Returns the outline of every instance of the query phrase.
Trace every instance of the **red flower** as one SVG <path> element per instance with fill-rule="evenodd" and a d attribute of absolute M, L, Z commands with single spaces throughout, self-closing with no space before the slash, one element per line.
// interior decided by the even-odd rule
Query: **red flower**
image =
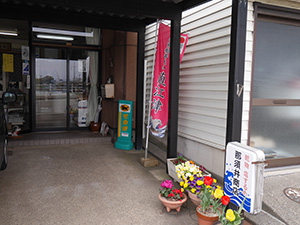
<path fill-rule="evenodd" d="M 173 197 L 176 196 L 172 193 L 171 193 L 167 196 L 169 197 Z"/>
<path fill-rule="evenodd" d="M 230 197 L 229 197 L 225 195 L 221 197 L 221 201 L 223 205 L 228 205 L 230 201 Z"/>
<path fill-rule="evenodd" d="M 181 199 L 183 196 L 181 193 L 180 195 Z"/>
<path fill-rule="evenodd" d="M 176 188 L 175 190 L 174 188 L 172 192 L 176 192 Z"/>
<path fill-rule="evenodd" d="M 213 182 L 213 178 L 209 177 L 210 176 L 205 176 L 204 179 L 204 184 L 207 185 L 211 185 Z"/>

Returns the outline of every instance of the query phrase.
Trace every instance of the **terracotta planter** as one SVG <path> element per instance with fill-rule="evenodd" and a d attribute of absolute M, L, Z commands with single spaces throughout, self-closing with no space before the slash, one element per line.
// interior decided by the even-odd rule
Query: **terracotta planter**
<path fill-rule="evenodd" d="M 178 213 L 181 209 L 181 206 L 187 201 L 187 197 L 186 194 L 183 193 L 184 197 L 184 199 L 180 201 L 179 200 L 177 201 L 172 201 L 162 197 L 160 193 L 159 196 L 159 198 L 165 207 L 166 207 L 167 211 L 168 212 L 169 212 L 173 209 L 175 209 Z"/>
<path fill-rule="evenodd" d="M 189 197 L 193 203 L 197 206 L 199 206 L 201 202 L 201 201 L 200 197 L 199 199 L 197 195 L 189 191 L 188 194 Z"/>
<path fill-rule="evenodd" d="M 201 205 L 197 207 L 196 210 L 198 218 L 199 225 L 212 225 L 217 221 L 219 220 L 218 214 L 217 213 L 205 214 L 202 212 L 202 207 Z"/>

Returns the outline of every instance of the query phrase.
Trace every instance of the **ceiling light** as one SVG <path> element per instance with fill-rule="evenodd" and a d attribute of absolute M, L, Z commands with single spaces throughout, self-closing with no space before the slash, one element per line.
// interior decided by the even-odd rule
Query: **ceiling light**
<path fill-rule="evenodd" d="M 16 36 L 18 36 L 18 33 L 14 31 L 0 31 L 0 35 Z"/>
<path fill-rule="evenodd" d="M 73 41 L 74 39 L 73 37 L 63 36 L 49 35 L 39 34 L 38 33 L 37 38 L 46 39 L 61 40 L 69 41 Z"/>
<path fill-rule="evenodd" d="M 32 30 L 33 32 L 46 33 L 52 34 L 69 35 L 74 36 L 89 37 L 93 37 L 93 32 L 87 32 L 71 31 L 65 30 L 51 29 L 47 28 L 33 27 Z"/>

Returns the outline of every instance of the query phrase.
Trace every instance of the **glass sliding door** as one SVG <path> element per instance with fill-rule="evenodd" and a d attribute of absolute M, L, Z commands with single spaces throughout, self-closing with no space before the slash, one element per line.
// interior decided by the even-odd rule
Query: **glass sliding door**
<path fill-rule="evenodd" d="M 88 81 L 89 81 L 88 77 L 89 71 L 89 59 L 88 52 L 83 50 L 76 50 L 72 49 L 70 52 L 69 71 L 69 94 L 68 92 L 69 98 L 69 125 L 72 129 L 72 127 L 79 127 L 84 126 L 86 118 L 87 107 L 88 91 L 89 85 Z"/>
<path fill-rule="evenodd" d="M 258 20 L 256 27 L 255 54 L 255 61 L 253 78 L 251 124 L 251 136 L 250 134 L 251 145 L 264 150 L 268 158 L 275 159 L 279 159 L 296 158 L 300 158 L 300 88 L 300 65 L 299 61 L 300 57 L 300 26 L 284 24 L 273 22 Z"/>
<path fill-rule="evenodd" d="M 66 117 L 67 109 L 67 65 L 66 50 L 53 48 L 35 47 L 35 94 L 36 102 L 35 100 L 36 121 L 35 125 L 36 129 L 66 128 L 67 124 L 67 115 Z"/>
<path fill-rule="evenodd" d="M 98 78 L 98 68 L 99 52 L 95 51 L 78 49 L 71 49 L 69 59 L 69 87 L 68 91 L 69 101 L 69 127 L 81 127 L 86 126 L 85 122 L 95 121 L 97 115 L 99 116 L 97 103 L 99 99 L 98 98 L 97 84 Z"/>
<path fill-rule="evenodd" d="M 98 94 L 97 89 L 99 52 L 79 49 L 50 48 L 44 47 L 35 47 L 35 54 L 35 112 L 35 129 L 66 129 L 80 127 L 86 127 L 87 116 L 90 114 L 90 121 L 94 121 L 97 111 Z M 92 101 L 94 104 L 89 106 L 92 112 L 88 113 L 88 101 Z M 91 89 L 94 94 L 91 94 Z"/>

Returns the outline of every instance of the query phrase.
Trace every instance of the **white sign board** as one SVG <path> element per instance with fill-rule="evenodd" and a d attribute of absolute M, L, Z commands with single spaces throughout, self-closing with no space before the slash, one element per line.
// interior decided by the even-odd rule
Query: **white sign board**
<path fill-rule="evenodd" d="M 29 60 L 29 52 L 30 54 L 29 46 L 23 46 L 21 47 L 22 49 L 22 60 Z"/>
<path fill-rule="evenodd" d="M 22 65 L 22 71 L 23 75 L 29 75 L 29 63 L 27 62 L 23 62 Z"/>
<path fill-rule="evenodd" d="M 224 191 L 226 195 L 230 197 L 230 201 L 239 207 L 245 197 L 246 199 L 243 206 L 245 211 L 256 214 L 261 211 L 262 206 L 263 184 L 263 174 L 265 163 L 265 156 L 263 151 L 258 149 L 253 148 L 249 146 L 243 145 L 237 142 L 232 142 L 227 145 L 226 150 L 226 163 L 225 172 Z"/>

